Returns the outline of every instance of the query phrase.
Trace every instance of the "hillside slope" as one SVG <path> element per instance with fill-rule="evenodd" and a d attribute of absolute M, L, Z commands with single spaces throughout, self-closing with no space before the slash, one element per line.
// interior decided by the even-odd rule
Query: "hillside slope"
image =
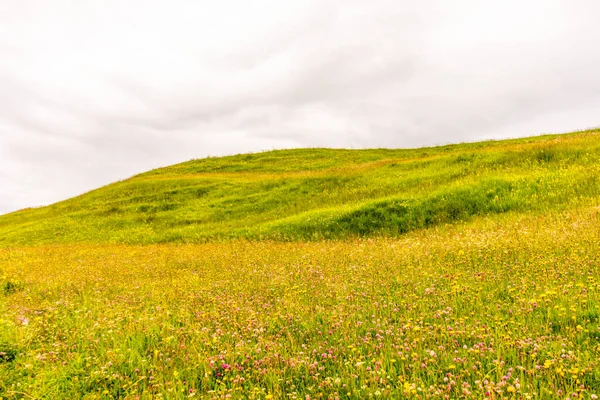
<path fill-rule="evenodd" d="M 492 141 L 407 150 L 372 149 L 363 150 L 299 149 L 195 160 L 151 171 L 47 207 L 23 210 L 0 217 L 0 246 L 54 243 L 115 243 L 144 244 L 166 242 L 198 242 L 236 238 L 288 240 L 334 238 L 376 235 L 399 235 L 413 230 L 449 222 L 467 220 L 473 217 L 508 212 L 541 212 L 598 204 L 600 197 L 600 129 L 561 135 L 550 135 L 514 140 Z"/>

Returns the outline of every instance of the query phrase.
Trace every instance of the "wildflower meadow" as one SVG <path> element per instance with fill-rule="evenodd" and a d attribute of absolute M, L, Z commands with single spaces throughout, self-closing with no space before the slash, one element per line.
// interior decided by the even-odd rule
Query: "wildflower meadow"
<path fill-rule="evenodd" d="M 114 230 L 109 232 L 98 213 L 79 231 L 55 230 L 59 220 L 79 221 L 84 212 L 99 213 L 107 210 L 76 209 L 74 201 L 91 202 L 98 192 L 51 209 L 28 210 L 0 218 L 0 229 L 5 239 L 0 250 L 0 399 L 187 399 L 597 399 L 600 394 L 600 211 L 594 174 L 599 165 L 582 150 L 578 157 L 580 164 L 539 159 L 537 169 L 513 175 L 512 186 L 496 192 L 499 186 L 481 187 L 492 193 L 483 208 L 448 214 L 455 205 L 449 188 L 430 197 L 409 196 L 404 209 L 394 200 L 330 211 L 267 222 L 258 231 L 224 215 L 221 233 L 229 227 L 239 233 L 234 237 L 199 235 L 177 223 L 178 236 L 165 236 L 150 243 L 134 243 L 142 228 L 158 236 L 172 210 L 156 211 L 155 219 L 143 224 L 147 210 L 119 226 L 116 220 L 126 207 L 106 214 Z M 393 231 L 391 224 L 361 233 L 370 215 L 374 221 L 388 221 L 391 214 L 408 229 Z M 332 204 L 359 189 L 351 184 L 344 194 L 323 192 Z M 490 180 L 507 176 L 506 167 L 489 168 Z M 194 188 L 195 207 L 201 208 L 204 196 Z M 434 211 L 445 217 L 424 222 Z M 456 182 L 471 181 L 475 177 L 459 175 Z M 341 235 L 341 228 L 355 229 L 353 235 Z M 581 140 L 600 142 L 596 133 Z M 118 234 L 132 233 L 128 240 L 118 240 Z M 255 181 L 237 182 L 246 189 Z M 512 205 L 510 198 L 530 201 Z M 129 198 L 140 196 L 129 186 Z"/>

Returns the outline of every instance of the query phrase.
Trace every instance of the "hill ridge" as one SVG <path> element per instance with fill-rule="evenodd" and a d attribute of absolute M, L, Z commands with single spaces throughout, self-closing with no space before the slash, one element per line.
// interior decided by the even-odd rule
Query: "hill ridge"
<path fill-rule="evenodd" d="M 359 236 L 397 236 L 413 230 L 507 212 L 546 212 L 598 204 L 600 193 L 600 129 L 572 133 L 411 149 L 291 149 L 193 160 L 145 172 L 46 207 L 20 210 L 0 217 L 0 245 L 63 243 L 113 243 L 146 244 L 161 242 L 199 242 L 237 238 L 253 239 L 296 240 L 338 239 Z"/>

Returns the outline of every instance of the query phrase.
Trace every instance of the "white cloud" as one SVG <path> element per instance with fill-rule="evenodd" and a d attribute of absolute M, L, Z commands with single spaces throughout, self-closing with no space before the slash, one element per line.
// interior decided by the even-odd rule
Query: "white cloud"
<path fill-rule="evenodd" d="M 571 130 L 599 125 L 600 97 L 600 33 L 595 24 L 600 4 L 590 0 L 542 0 L 484 3 L 473 0 L 412 2 L 387 0 L 363 1 L 185 1 L 24 1 L 0 3 L 0 212 L 53 202 L 154 167 L 198 157 L 286 147 L 317 146 L 340 147 L 404 147 Z"/>

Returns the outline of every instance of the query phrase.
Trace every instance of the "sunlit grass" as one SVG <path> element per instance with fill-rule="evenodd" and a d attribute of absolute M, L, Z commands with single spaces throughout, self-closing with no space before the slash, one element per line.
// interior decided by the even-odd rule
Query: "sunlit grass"
<path fill-rule="evenodd" d="M 485 142 L 412 150 L 355 150 L 301 149 L 197 160 L 149 172 L 49 207 L 21 211 L 0 217 L 0 246 L 61 243 L 112 243 L 145 244 L 173 242 L 194 243 L 235 238 L 290 240 L 342 239 L 377 235 L 392 236 L 435 225 L 509 211 L 537 213 L 596 204 L 600 193 L 600 130 L 579 133 L 494 142 Z"/>
<path fill-rule="evenodd" d="M 196 245 L 110 246 L 71 245 L 21 248 L 0 251 L 1 320 L 0 396 L 10 398 L 28 397 L 41 398 L 181 398 L 191 396 L 203 398 L 368 398 L 588 398 L 600 392 L 600 273 L 600 210 L 594 208 L 535 217 L 507 216 L 412 233 L 400 239 L 376 239 L 312 243 L 239 242 Z"/>
<path fill-rule="evenodd" d="M 147 173 L 52 206 L 0 216 L 0 399 L 177 399 L 181 398 L 322 399 L 404 398 L 427 399 L 596 399 L 600 392 L 600 131 L 414 150 L 296 150 L 193 161 Z"/>

